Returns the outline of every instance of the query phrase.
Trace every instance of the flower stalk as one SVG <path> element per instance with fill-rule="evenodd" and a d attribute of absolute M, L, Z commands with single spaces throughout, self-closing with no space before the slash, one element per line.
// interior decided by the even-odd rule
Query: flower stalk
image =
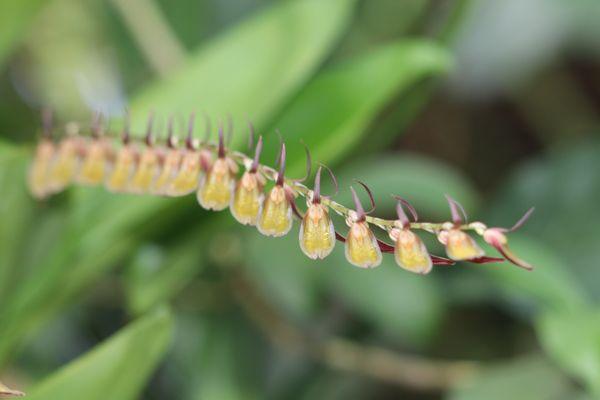
<path fill-rule="evenodd" d="M 260 163 L 263 140 L 259 138 L 253 155 L 229 149 L 225 143 L 222 125 L 216 143 L 206 139 L 201 142 L 193 138 L 194 114 L 190 118 L 187 138 L 184 146 L 178 147 L 171 120 L 168 128 L 169 134 L 165 144 L 154 140 L 151 116 L 145 140 L 133 139 L 126 124 L 122 137 L 122 143 L 117 147 L 108 140 L 110 133 L 104 133 L 98 117 L 93 124 L 91 137 L 84 137 L 76 130 L 70 129 L 68 134 L 58 141 L 53 134 L 49 116 L 45 116 L 43 135 L 30 169 L 29 184 L 33 197 L 44 198 L 73 183 L 92 185 L 104 184 L 110 191 L 130 193 L 180 196 L 195 192 L 201 207 L 217 211 L 229 208 L 235 219 L 243 224 L 256 226 L 262 234 L 276 237 L 286 235 L 292 228 L 294 215 L 300 219 L 300 247 L 307 256 L 314 259 L 324 259 L 333 249 L 336 239 L 345 243 L 346 257 L 351 264 L 364 268 L 373 268 L 381 263 L 381 253 L 394 253 L 397 264 L 408 271 L 423 274 L 429 273 L 433 265 L 450 265 L 457 261 L 484 263 L 506 260 L 524 269 L 531 270 L 532 266 L 518 257 L 509 249 L 507 234 L 519 228 L 531 214 L 533 208 L 511 228 L 487 227 L 482 221 L 468 222 L 463 206 L 447 195 L 451 220 L 437 223 L 418 221 L 415 209 L 405 200 L 398 196 L 397 219 L 387 219 L 369 215 L 375 208 L 373 196 L 366 184 L 358 182 L 368 192 L 372 208 L 366 213 L 352 187 L 354 207 L 350 208 L 321 193 L 321 175 L 324 167 L 328 170 L 337 189 L 337 181 L 329 168 L 321 165 L 316 175 L 313 190 L 304 184 L 303 180 L 285 177 L 286 147 L 282 142 L 276 168 Z M 431 255 L 415 231 L 421 231 L 435 235 L 446 248 L 448 259 Z M 344 218 L 349 229 L 346 239 L 335 231 L 330 210 Z M 471 235 L 482 236 L 485 242 L 497 250 L 504 258 L 487 257 Z M 49 172 L 65 164 L 64 155 L 69 154 L 68 173 L 62 173 L 59 186 Z M 370 227 L 377 227 L 393 240 L 393 245 L 376 238 Z M 300 211 L 296 203 L 298 196 L 306 200 L 306 212 Z M 310 174 L 311 158 L 307 148 L 307 178 Z M 274 184 L 268 192 L 263 193 L 268 180 Z M 238 180 L 238 170 L 240 166 L 245 170 Z M 211 125 L 207 119 L 207 137 Z M 411 213 L 412 221 L 406 213 L 405 208 Z M 253 145 L 254 131 L 250 125 Z"/>

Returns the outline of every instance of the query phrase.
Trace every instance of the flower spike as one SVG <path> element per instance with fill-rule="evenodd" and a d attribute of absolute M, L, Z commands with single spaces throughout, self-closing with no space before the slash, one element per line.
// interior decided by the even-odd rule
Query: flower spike
<path fill-rule="evenodd" d="M 399 266 L 411 272 L 427 274 L 434 265 L 451 265 L 460 260 L 481 264 L 501 261 L 505 259 L 487 256 L 469 234 L 479 235 L 508 261 L 528 270 L 533 267 L 512 253 L 508 247 L 507 234 L 520 228 L 531 215 L 533 208 L 510 228 L 488 227 L 482 222 L 468 222 L 465 210 L 457 201 L 447 195 L 452 221 L 436 223 L 418 221 L 417 211 L 403 198 L 395 195 L 397 218 L 392 220 L 368 215 L 376 209 L 373 193 L 365 183 L 356 180 L 367 192 L 372 206 L 367 212 L 354 187 L 349 187 L 355 207 L 349 208 L 322 194 L 322 172 L 326 168 L 338 193 L 339 187 L 336 177 L 330 169 L 320 163 L 312 190 L 302 182 L 310 176 L 312 161 L 308 147 L 303 144 L 306 152 L 306 177 L 299 179 L 285 178 L 287 150 L 280 133 L 280 151 L 274 168 L 259 163 L 264 143 L 261 136 L 255 144 L 254 127 L 249 122 L 249 141 L 255 152 L 252 157 L 227 148 L 233 129 L 233 119 L 228 115 L 227 128 L 220 122 L 217 142 L 209 141 L 211 122 L 206 116 L 206 140 L 193 139 L 195 113 L 190 115 L 185 146 L 177 147 L 172 115 L 168 120 L 166 143 L 155 144 L 154 114 L 150 114 L 146 136 L 130 135 L 128 118 L 126 114 L 120 141 L 113 140 L 117 135 L 111 131 L 111 123 L 99 112 L 95 113 L 89 137 L 81 136 L 75 123 L 66 124 L 66 135 L 57 139 L 51 137 L 54 133 L 50 115 L 47 111 L 42 117 L 43 130 L 28 177 L 29 188 L 35 197 L 42 198 L 64 189 L 73 182 L 90 185 L 103 183 L 110 191 L 179 196 L 196 191 L 200 205 L 208 209 L 218 210 L 229 207 L 234 218 L 242 224 L 254 225 L 266 236 L 283 236 L 291 230 L 294 214 L 301 220 L 299 238 L 301 250 L 311 259 L 325 258 L 332 250 L 336 241 L 344 242 L 346 256 L 350 263 L 363 268 L 372 268 L 380 265 L 382 253 L 393 253 Z M 429 255 L 417 230 L 434 234 L 445 245 L 448 258 Z M 343 217 L 349 229 L 346 238 L 336 231 L 330 215 L 331 210 Z M 372 226 L 385 230 L 394 243 L 390 245 L 378 239 L 371 230 Z M 298 196 L 305 197 L 307 212 L 299 211 L 296 200 Z M 262 193 L 268 180 L 275 184 L 267 194 Z M 246 168 L 240 179 L 236 179 L 239 166 Z"/>

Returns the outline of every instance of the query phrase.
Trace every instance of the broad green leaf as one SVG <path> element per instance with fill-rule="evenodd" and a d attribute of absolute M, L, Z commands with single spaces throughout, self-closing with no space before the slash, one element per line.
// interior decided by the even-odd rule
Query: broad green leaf
<path fill-rule="evenodd" d="M 502 400 L 506 399 L 525 400 L 529 399 L 542 400 L 554 400 L 570 398 L 574 393 L 568 380 L 551 364 L 541 356 L 529 356 L 485 367 L 469 381 L 459 387 L 455 388 L 448 397 L 449 400 Z"/>
<path fill-rule="evenodd" d="M 596 309 L 586 309 L 576 312 L 546 312 L 538 319 L 537 331 L 544 349 L 553 359 L 569 373 L 583 381 L 586 385 L 596 396 L 600 395 L 600 311 Z"/>
<path fill-rule="evenodd" d="M 137 399 L 151 374 L 161 360 L 169 344 L 173 326 L 171 314 L 167 309 L 162 308 L 137 320 L 91 351 L 67 365 L 31 389 L 27 399 L 90 399 L 105 399 L 120 400 Z"/>
<path fill-rule="evenodd" d="M 365 130 L 381 108 L 394 96 L 410 88 L 421 80 L 447 71 L 452 63 L 451 56 L 446 49 L 433 42 L 422 40 L 402 40 L 381 47 L 337 65 L 320 74 L 307 85 L 275 121 L 271 126 L 280 129 L 288 145 L 290 159 L 298 170 L 303 161 L 303 149 L 298 141 L 303 140 L 310 150 L 315 160 L 332 164 L 338 161 L 366 134 Z M 271 140 L 266 143 L 266 154 L 274 154 L 277 147 L 277 141 Z"/>
<path fill-rule="evenodd" d="M 12 49 L 15 44 L 20 40 L 26 31 L 27 27 L 44 4 L 45 0 L 19 0 L 17 1 L 5 0 L 0 3 L 0 26 L 3 26 L 0 30 L 0 66 L 2 65 L 5 58 Z"/>
<path fill-rule="evenodd" d="M 280 3 L 240 24 L 225 34 L 203 47 L 185 63 L 184 67 L 169 78 L 149 87 L 137 96 L 132 105 L 133 115 L 143 115 L 153 109 L 164 115 L 171 113 L 185 115 L 193 110 L 206 111 L 211 117 L 224 119 L 230 113 L 237 126 L 245 126 L 247 117 L 260 126 L 265 122 L 314 70 L 336 41 L 347 24 L 355 0 L 294 0 Z"/>

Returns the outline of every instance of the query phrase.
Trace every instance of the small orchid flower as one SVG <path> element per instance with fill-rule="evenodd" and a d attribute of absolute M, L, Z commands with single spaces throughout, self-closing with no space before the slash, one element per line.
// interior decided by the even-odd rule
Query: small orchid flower
<path fill-rule="evenodd" d="M 66 131 L 67 136 L 60 142 L 56 156 L 53 161 L 50 168 L 48 182 L 49 189 L 53 194 L 61 191 L 71 184 L 75 177 L 79 163 L 79 153 L 81 141 L 78 135 L 79 126 L 76 123 L 67 124 Z"/>
<path fill-rule="evenodd" d="M 153 132 L 154 116 L 151 114 L 148 120 L 147 132 L 145 139 L 146 144 L 145 149 L 140 156 L 133 176 L 130 183 L 129 190 L 131 193 L 140 194 L 148 193 L 154 181 L 158 176 L 160 172 L 159 156 L 155 147 Z"/>
<path fill-rule="evenodd" d="M 48 172 L 52 163 L 56 150 L 55 146 L 52 140 L 52 113 L 48 110 L 44 110 L 42 115 L 43 123 L 42 137 L 37 145 L 33 161 L 28 171 L 28 175 L 27 180 L 30 191 L 35 198 L 40 199 L 47 197 L 50 193 L 48 185 Z"/>
<path fill-rule="evenodd" d="M 303 252 L 311 259 L 322 259 L 329 255 L 335 246 L 336 238 L 334 226 L 329 214 L 328 208 L 322 204 L 321 197 L 321 177 L 322 167 L 319 167 L 315 179 L 315 184 L 311 198 L 307 198 L 307 204 L 308 208 L 302 220 L 300 229 L 299 238 L 300 246 Z M 335 184 L 337 189 L 337 182 L 332 172 L 328 169 Z"/>
<path fill-rule="evenodd" d="M 122 146 L 116 154 L 112 169 L 105 182 L 105 186 L 109 191 L 117 193 L 125 192 L 129 184 L 135 169 L 136 164 L 137 152 L 131 142 L 129 127 L 129 120 L 127 115 L 122 135 Z"/>
<path fill-rule="evenodd" d="M 484 240 L 498 250 L 508 261 L 517 266 L 530 271 L 534 268 L 532 265 L 521 259 L 512 252 L 508 246 L 508 241 L 506 233 L 513 232 L 520 228 L 528 219 L 536 208 L 531 207 L 511 229 L 497 227 L 487 228 L 483 233 Z"/>
<path fill-rule="evenodd" d="M 459 228 L 464 220 L 459 212 L 459 208 L 466 220 L 466 214 L 461 205 L 449 196 L 446 196 L 450 207 L 452 219 L 452 224 L 448 225 L 447 229 L 442 230 L 438 235 L 438 240 L 445 245 L 447 254 L 449 258 L 456 261 L 475 260 L 484 257 L 485 253 L 477 244 L 474 239 Z"/>
<path fill-rule="evenodd" d="M 160 173 L 154 181 L 151 188 L 151 193 L 161 195 L 166 195 L 169 187 L 175 178 L 180 167 L 184 151 L 177 147 L 177 138 L 174 134 L 173 118 L 172 115 L 169 119 L 167 128 L 168 132 L 166 147 L 161 155 L 161 166 Z"/>
<path fill-rule="evenodd" d="M 101 125 L 101 115 L 97 113 L 92 124 L 92 140 L 87 146 L 83 162 L 76 179 L 79 184 L 91 186 L 101 184 L 105 177 L 107 170 L 107 163 L 109 148 L 104 136 L 103 129 Z"/>
<path fill-rule="evenodd" d="M 258 170 L 263 143 L 262 135 L 258 140 L 252 162 L 237 183 L 231 201 L 230 209 L 232 214 L 237 221 L 246 225 L 256 225 L 257 221 L 262 209 L 264 197 L 263 190 L 266 182 L 264 177 Z M 253 137 L 253 129 L 250 125 L 251 137 Z"/>
<path fill-rule="evenodd" d="M 198 151 L 199 142 L 193 139 L 193 133 L 195 118 L 195 114 L 191 114 L 188 125 L 188 135 L 185 144 L 185 149 L 182 154 L 179 168 L 171 182 L 164 193 L 169 196 L 183 196 L 194 192 L 198 186 L 199 176 L 201 172 L 201 156 Z"/>
<path fill-rule="evenodd" d="M 424 243 L 415 233 L 410 230 L 410 221 L 404 210 L 404 205 L 410 212 L 416 222 L 419 219 L 415 209 L 405 200 L 395 195 L 395 197 L 398 201 L 396 208 L 398 218 L 396 226 L 389 234 L 395 244 L 394 253 L 396 263 L 402 268 L 408 271 L 420 274 L 428 274 L 431 270 L 433 265 L 433 261 Z"/>
<path fill-rule="evenodd" d="M 369 195 L 371 202 L 371 210 L 365 211 L 353 187 L 350 188 L 355 205 L 355 210 L 351 212 L 346 222 L 349 227 L 349 231 L 345 241 L 345 256 L 350 263 L 361 268 L 373 268 L 379 266 L 382 261 L 382 253 L 376 238 L 369 225 L 366 219 L 366 215 L 375 209 L 374 200 L 370 190 L 363 182 L 356 181 L 363 186 Z"/>
<path fill-rule="evenodd" d="M 227 155 L 224 142 L 224 134 L 221 126 L 219 132 L 218 157 L 211 166 L 207 169 L 205 174 L 201 176 L 197 193 L 197 199 L 199 204 L 206 209 L 218 211 L 226 209 L 230 204 L 233 190 L 235 186 L 235 176 L 238 171 L 238 165 Z"/>
<path fill-rule="evenodd" d="M 294 201 L 294 194 L 285 182 L 285 175 L 286 149 L 285 144 L 282 143 L 278 158 L 279 164 L 279 168 L 274 186 L 265 197 L 262 209 L 258 219 L 257 227 L 260 233 L 267 236 L 279 237 L 287 234 L 290 230 L 293 224 L 292 213 L 293 209 L 292 204 Z"/>

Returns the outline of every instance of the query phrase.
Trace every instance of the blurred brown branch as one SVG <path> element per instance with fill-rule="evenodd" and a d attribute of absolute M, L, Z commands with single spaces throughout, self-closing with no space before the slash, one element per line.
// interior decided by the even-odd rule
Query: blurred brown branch
<path fill-rule="evenodd" d="M 323 338 L 315 338 L 288 322 L 274 306 L 270 304 L 244 275 L 240 269 L 232 275 L 232 286 L 238 302 L 274 344 L 286 350 L 306 354 L 330 367 L 364 375 L 372 378 L 422 391 L 444 391 L 461 383 L 473 376 L 478 367 L 474 361 L 454 361 L 436 360 L 402 354 L 384 348 L 359 344 L 346 339 L 335 337 Z"/>

